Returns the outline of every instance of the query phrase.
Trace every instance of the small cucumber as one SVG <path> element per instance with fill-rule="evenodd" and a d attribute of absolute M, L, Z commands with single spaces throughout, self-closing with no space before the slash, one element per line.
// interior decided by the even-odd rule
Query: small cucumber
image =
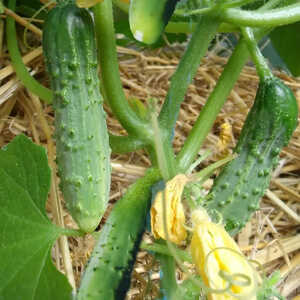
<path fill-rule="evenodd" d="M 86 232 L 93 231 L 97 226 L 106 208 L 109 197 L 110 181 L 110 153 L 109 142 L 104 112 L 102 106 L 103 99 L 99 91 L 99 81 L 97 71 L 97 59 L 94 26 L 91 16 L 86 9 L 79 8 L 73 3 L 64 2 L 59 4 L 48 13 L 43 30 L 43 47 L 45 59 L 51 82 L 51 86 L 54 92 L 53 106 L 55 111 L 55 131 L 58 167 L 61 183 L 61 188 L 68 210 L 81 229 Z"/>
<path fill-rule="evenodd" d="M 99 238 L 94 249 L 90 260 L 83 275 L 76 300 L 94 300 L 98 299 L 113 300 L 120 300 L 124 299 L 130 284 L 130 276 L 142 235 L 145 229 L 146 217 L 151 203 L 151 186 L 160 179 L 160 172 L 156 169 L 149 169 L 144 177 L 138 180 L 131 186 L 123 197 L 117 202 L 104 226 L 101 231 Z"/>
<path fill-rule="evenodd" d="M 147 44 L 152 44 L 156 42 L 161 35 L 164 29 L 172 15 L 174 11 L 176 5 L 179 0 L 130 0 L 129 17 L 129 22 L 131 31 L 134 36 L 137 40 Z"/>
<path fill-rule="evenodd" d="M 232 235 L 238 232 L 245 224 L 249 219 L 252 213 L 259 208 L 259 201 L 269 184 L 273 167 L 277 164 L 279 155 L 283 147 L 287 145 L 290 138 L 297 125 L 298 108 L 296 100 L 291 90 L 282 82 L 278 78 L 272 77 L 260 82 L 254 104 L 245 122 L 237 145 L 235 151 L 239 156 L 228 163 L 217 177 L 207 198 L 206 206 L 212 216 L 216 219 L 218 219 L 217 215 L 221 215 L 226 228 Z"/>

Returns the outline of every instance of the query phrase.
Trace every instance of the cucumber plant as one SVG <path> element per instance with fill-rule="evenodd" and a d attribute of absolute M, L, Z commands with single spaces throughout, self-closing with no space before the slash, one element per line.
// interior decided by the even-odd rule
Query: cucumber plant
<path fill-rule="evenodd" d="M 249 50 L 258 70 L 260 82 L 255 101 L 245 123 L 236 149 L 237 157 L 226 166 L 216 180 L 205 204 L 208 211 L 215 220 L 220 216 L 229 232 L 233 234 L 240 230 L 258 205 L 260 199 L 268 185 L 272 171 L 281 149 L 287 144 L 297 124 L 297 105 L 291 90 L 271 74 L 257 48 L 256 41 L 269 32 L 271 27 L 293 23 L 300 20 L 300 5 L 291 1 L 270 0 L 251 11 L 242 8 L 249 0 L 231 1 L 166 0 L 156 1 L 132 0 L 130 4 L 124 0 L 113 0 L 114 4 L 129 13 L 129 22 L 134 34 L 142 30 L 144 42 L 152 43 L 161 35 L 164 29 L 174 32 L 194 31 L 177 68 L 171 79 L 169 90 L 158 117 L 149 109 L 150 116 L 145 118 L 136 113 L 128 103 L 123 91 L 118 68 L 112 4 L 112 0 L 104 0 L 92 7 L 93 19 L 88 10 L 76 7 L 75 0 L 60 1 L 48 12 L 43 29 L 43 50 L 51 84 L 51 90 L 44 87 L 29 75 L 17 47 L 16 32 L 13 19 L 8 16 L 6 25 L 8 48 L 17 74 L 26 87 L 53 105 L 55 113 L 55 134 L 57 150 L 57 161 L 62 191 L 68 210 L 81 230 L 58 230 L 60 234 L 77 235 L 92 231 L 97 227 L 108 203 L 110 184 L 110 146 L 117 152 L 131 152 L 143 147 L 148 152 L 154 168 L 147 171 L 144 177 L 135 182 L 114 207 L 101 231 L 94 250 L 83 274 L 78 292 L 74 297 L 78 299 L 125 299 L 132 268 L 145 225 L 150 203 L 151 186 L 160 179 L 169 180 L 179 173 L 186 173 L 195 160 L 204 141 L 249 56 Z M 175 123 L 179 113 L 180 105 L 203 57 L 216 33 L 225 28 L 230 31 L 240 30 L 243 35 L 227 63 L 224 70 L 178 154 L 175 155 L 172 145 Z M 162 283 L 167 298 L 184 299 L 185 296 L 175 278 L 175 265 L 173 256 L 160 255 L 160 260 L 163 272 Z M 109 107 L 129 135 L 120 137 L 108 135 L 98 75 L 98 66 L 100 64 L 101 90 Z M 22 276 L 15 276 L 19 281 L 14 282 L 11 275 L 11 286 L 24 285 Z M 7 293 L 8 287 L 2 287 L 0 282 L 0 300 Z M 15 0 L 9 0 L 9 8 L 14 10 Z M 253 36 L 247 26 L 257 27 Z M 25 262 L 32 257 L 26 251 Z M 25 300 L 34 298 L 26 294 Z M 59 236 L 58 231 L 52 238 Z M 177 1 L 180 9 L 176 10 Z"/>

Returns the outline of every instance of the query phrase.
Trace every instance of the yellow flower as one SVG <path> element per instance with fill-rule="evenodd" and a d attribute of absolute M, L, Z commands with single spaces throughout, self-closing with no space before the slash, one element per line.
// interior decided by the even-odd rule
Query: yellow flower
<path fill-rule="evenodd" d="M 234 280 L 228 290 L 221 293 L 215 293 L 211 292 L 207 295 L 209 300 L 233 300 L 238 298 L 233 295 L 236 294 L 240 299 L 255 300 L 256 286 L 259 276 L 243 255 L 236 243 L 225 230 L 222 225 L 211 222 L 208 216 L 204 210 L 196 210 L 192 216 L 195 227 L 191 243 L 191 253 L 197 269 L 207 287 L 213 290 L 222 290 L 227 288 L 230 283 L 219 275 L 222 274 Z"/>
<path fill-rule="evenodd" d="M 221 152 L 228 151 L 228 146 L 230 143 L 232 139 L 232 127 L 229 122 L 224 122 L 226 123 L 221 124 L 220 128 L 220 132 L 219 139 L 217 146 L 219 151 Z"/>
<path fill-rule="evenodd" d="M 181 197 L 184 187 L 188 180 L 186 176 L 180 173 L 171 180 L 166 183 L 166 187 L 164 191 L 158 192 L 155 199 L 151 209 L 151 226 L 152 232 L 155 238 L 159 238 L 166 239 L 165 229 L 164 224 L 164 214 L 163 212 L 164 208 L 163 201 L 165 201 L 166 214 L 166 222 L 168 233 L 168 237 L 170 241 L 176 244 L 180 244 L 186 237 L 186 230 L 184 226 L 185 222 L 185 218 L 184 211 L 181 201 Z"/>

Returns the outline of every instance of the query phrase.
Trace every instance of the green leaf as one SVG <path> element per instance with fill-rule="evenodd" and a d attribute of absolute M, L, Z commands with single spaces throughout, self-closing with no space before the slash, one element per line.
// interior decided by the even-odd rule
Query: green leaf
<path fill-rule="evenodd" d="M 278 27 L 271 32 L 270 38 L 274 47 L 289 69 L 291 73 L 295 76 L 300 76 L 300 62 L 299 58 L 300 48 L 300 22 L 284 26 Z"/>
<path fill-rule="evenodd" d="M 285 300 L 285 297 L 281 296 L 279 292 L 276 289 L 276 284 L 279 282 L 280 278 L 280 273 L 279 271 L 275 271 L 269 278 L 264 277 L 263 280 L 262 284 L 259 288 L 257 295 L 257 299 L 260 300 L 267 300 L 272 299 Z"/>
<path fill-rule="evenodd" d="M 40 212 L 46 216 L 45 205 L 50 186 L 50 178 L 51 174 L 48 165 L 47 155 L 44 148 L 36 145 L 29 139 L 23 135 L 19 135 L 10 143 L 2 149 L 3 152 L 15 156 L 18 164 L 18 168 L 6 168 L 6 172 L 12 177 L 13 177 L 17 184 L 21 186 L 25 190 L 27 190 L 35 204 L 39 208 Z M 7 163 L 11 163 L 3 161 L 3 167 Z"/>
<path fill-rule="evenodd" d="M 48 166 L 45 149 L 32 143 L 26 136 L 20 135 L 4 148 L 0 150 L 0 235 L 0 300 L 41 300 L 47 300 L 54 299 L 63 300 L 71 298 L 71 288 L 65 277 L 55 269 L 51 260 L 50 253 L 52 245 L 59 236 L 64 233 L 64 229 L 58 227 L 52 224 L 46 215 L 45 206 L 50 185 L 50 170 Z"/>

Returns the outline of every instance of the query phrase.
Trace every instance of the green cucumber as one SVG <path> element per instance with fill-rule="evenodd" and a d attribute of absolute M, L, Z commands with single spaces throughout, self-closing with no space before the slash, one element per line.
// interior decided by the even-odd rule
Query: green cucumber
<path fill-rule="evenodd" d="M 282 148 L 287 145 L 290 138 L 297 125 L 298 108 L 296 100 L 291 90 L 282 82 L 277 78 L 271 76 L 260 82 L 253 107 L 249 113 L 244 125 L 237 145 L 235 151 L 239 156 L 228 163 L 224 168 L 216 179 L 206 201 L 206 207 L 216 221 L 221 214 L 226 230 L 233 234 L 237 233 L 245 224 L 249 219 L 253 212 L 259 208 L 259 202 L 269 184 L 271 177 L 271 173 L 278 160 L 279 154 Z"/>
<path fill-rule="evenodd" d="M 43 47 L 47 69 L 51 80 L 51 86 L 54 92 L 53 106 L 55 111 L 55 131 L 58 167 L 61 183 L 61 188 L 68 210 L 81 229 L 86 232 L 92 232 L 97 226 L 106 208 L 109 197 L 110 181 L 110 153 L 109 142 L 104 112 L 102 107 L 103 99 L 99 91 L 99 81 L 97 71 L 97 59 L 94 26 L 91 16 L 86 9 L 78 8 L 74 3 L 60 3 L 48 13 L 43 30 Z"/>
<path fill-rule="evenodd" d="M 151 202 L 151 186 L 160 179 L 160 172 L 156 169 L 149 169 L 144 177 L 138 180 L 131 186 L 123 197 L 117 202 L 104 226 L 101 231 L 99 238 L 94 249 L 90 260 L 83 275 L 76 300 L 94 300 L 98 299 L 113 300 L 120 300 L 124 299 L 130 284 L 130 277 L 136 254 L 145 228 L 146 218 Z"/>
<path fill-rule="evenodd" d="M 131 31 L 134 36 L 137 40 L 147 44 L 152 44 L 156 42 L 159 38 L 172 15 L 174 11 L 176 5 L 179 0 L 130 0 L 129 17 L 129 22 Z"/>

